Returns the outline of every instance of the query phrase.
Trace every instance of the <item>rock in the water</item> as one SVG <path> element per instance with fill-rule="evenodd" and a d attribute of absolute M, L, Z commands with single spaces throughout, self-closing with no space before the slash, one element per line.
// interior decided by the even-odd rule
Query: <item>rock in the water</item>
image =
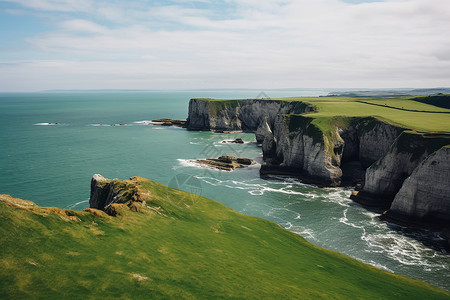
<path fill-rule="evenodd" d="M 237 162 L 240 164 L 245 165 L 251 165 L 253 162 L 253 160 L 246 158 L 237 158 Z"/>
<path fill-rule="evenodd" d="M 175 120 L 168 118 L 160 118 L 162 119 L 156 119 L 151 121 L 154 122 L 162 123 L 158 125 L 165 126 L 171 126 L 186 127 L 186 120 Z"/>
<path fill-rule="evenodd" d="M 234 140 L 230 140 L 222 141 L 222 143 L 230 143 L 243 144 L 244 142 L 241 138 L 237 138 Z"/>
<path fill-rule="evenodd" d="M 195 162 L 215 168 L 222 170 L 231 171 L 237 168 L 244 168 L 256 163 L 255 161 L 247 158 L 239 158 L 231 156 L 222 156 L 216 159 L 201 159 L 195 160 Z"/>

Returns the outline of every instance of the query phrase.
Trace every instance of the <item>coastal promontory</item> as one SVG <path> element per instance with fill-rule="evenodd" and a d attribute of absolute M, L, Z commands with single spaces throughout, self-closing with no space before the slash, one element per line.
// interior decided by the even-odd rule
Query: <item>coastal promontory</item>
<path fill-rule="evenodd" d="M 351 198 L 364 205 L 380 207 L 387 210 L 384 215 L 389 221 L 422 227 L 430 227 L 438 231 L 447 232 L 450 227 L 450 178 L 448 171 L 449 158 L 445 154 L 450 144 L 450 109 L 441 103 L 450 102 L 450 95 L 437 95 L 429 97 L 365 98 L 334 97 L 222 100 L 206 99 L 190 99 L 187 129 L 218 131 L 238 130 L 255 133 L 257 141 L 262 147 L 264 161 L 260 171 L 261 175 L 278 174 L 299 177 L 305 182 L 325 186 L 339 186 L 348 185 L 357 187 Z"/>

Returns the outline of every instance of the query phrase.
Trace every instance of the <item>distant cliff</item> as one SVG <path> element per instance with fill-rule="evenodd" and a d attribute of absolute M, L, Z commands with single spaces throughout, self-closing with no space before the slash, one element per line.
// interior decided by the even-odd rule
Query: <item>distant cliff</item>
<path fill-rule="evenodd" d="M 189 115 L 187 121 L 187 128 L 191 130 L 209 130 L 248 131 L 255 132 L 264 118 L 272 127 L 277 115 L 282 114 L 302 113 L 310 111 L 313 111 L 313 107 L 303 103 L 295 101 L 288 101 L 261 99 L 237 100 L 225 100 L 217 101 L 209 99 L 191 99 L 189 105 Z"/>
<path fill-rule="evenodd" d="M 264 163 L 261 168 L 261 174 L 284 174 L 298 177 L 307 182 L 315 183 L 322 186 L 356 185 L 360 186 L 360 191 L 353 194 L 352 199 L 365 205 L 385 207 L 389 211 L 384 215 L 390 220 L 404 223 L 408 220 L 425 224 L 440 224 L 440 228 L 450 228 L 448 223 L 450 196 L 450 181 L 449 170 L 444 168 L 449 164 L 446 145 L 450 145 L 450 134 L 420 133 L 392 123 L 378 117 L 347 117 L 343 116 L 325 117 L 303 116 L 304 113 L 315 111 L 315 106 L 299 101 L 267 100 L 229 100 L 221 101 L 206 99 L 191 99 L 189 108 L 188 128 L 192 130 L 240 130 L 255 132 L 258 142 L 262 144 Z M 425 193 L 421 185 L 433 187 L 431 194 Z M 426 177 L 430 173 L 429 181 L 423 180 L 417 185 L 418 178 Z M 440 167 L 439 171 L 430 172 L 438 163 Z M 436 157 L 432 162 L 428 161 L 431 156 Z"/>

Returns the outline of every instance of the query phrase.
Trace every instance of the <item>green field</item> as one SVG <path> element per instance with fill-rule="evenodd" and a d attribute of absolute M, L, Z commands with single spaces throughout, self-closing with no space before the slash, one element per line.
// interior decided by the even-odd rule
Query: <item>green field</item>
<path fill-rule="evenodd" d="M 291 98 L 291 100 L 298 100 L 309 104 L 315 106 L 317 111 L 306 115 L 314 118 L 323 117 L 343 116 L 358 117 L 374 116 L 386 120 L 391 123 L 400 125 L 408 128 L 422 131 L 439 132 L 450 132 L 450 110 L 432 105 L 418 102 L 406 97 L 398 98 L 368 99 L 336 97 L 322 97 L 318 98 Z"/>
<path fill-rule="evenodd" d="M 219 298 L 286 299 L 450 299 L 450 294 L 431 285 L 387 272 L 365 264 L 335 252 L 322 249 L 311 244 L 301 237 L 269 221 L 240 214 L 212 200 L 166 187 L 139 177 L 121 186 L 130 191 L 127 195 L 146 202 L 133 202 L 123 199 L 126 204 L 114 204 L 119 214 L 116 218 L 97 211 L 102 217 L 97 217 L 90 213 L 39 207 L 4 196 L 0 196 L 0 299 L 105 299 L 118 298 L 127 299 L 190 298 L 215 299 Z M 130 207 L 139 212 L 130 211 Z"/>

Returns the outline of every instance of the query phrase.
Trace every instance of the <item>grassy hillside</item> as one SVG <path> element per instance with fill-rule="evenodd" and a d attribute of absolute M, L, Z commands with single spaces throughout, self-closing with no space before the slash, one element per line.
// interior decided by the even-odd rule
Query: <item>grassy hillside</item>
<path fill-rule="evenodd" d="M 313 246 L 300 236 L 283 229 L 274 223 L 261 219 L 242 215 L 214 201 L 195 195 L 172 189 L 143 178 L 135 177 L 119 187 L 132 191 L 124 194 L 139 200 L 122 199 L 124 204 L 114 204 L 114 210 L 120 213 L 114 218 L 100 211 L 84 212 L 37 207 L 31 202 L 12 198 L 4 195 L 0 197 L 0 298 L 72 299 L 101 298 L 147 299 L 162 298 L 249 298 L 318 299 L 323 298 L 346 299 L 450 299 L 450 294 L 430 285 L 377 269 L 340 254 Z"/>

